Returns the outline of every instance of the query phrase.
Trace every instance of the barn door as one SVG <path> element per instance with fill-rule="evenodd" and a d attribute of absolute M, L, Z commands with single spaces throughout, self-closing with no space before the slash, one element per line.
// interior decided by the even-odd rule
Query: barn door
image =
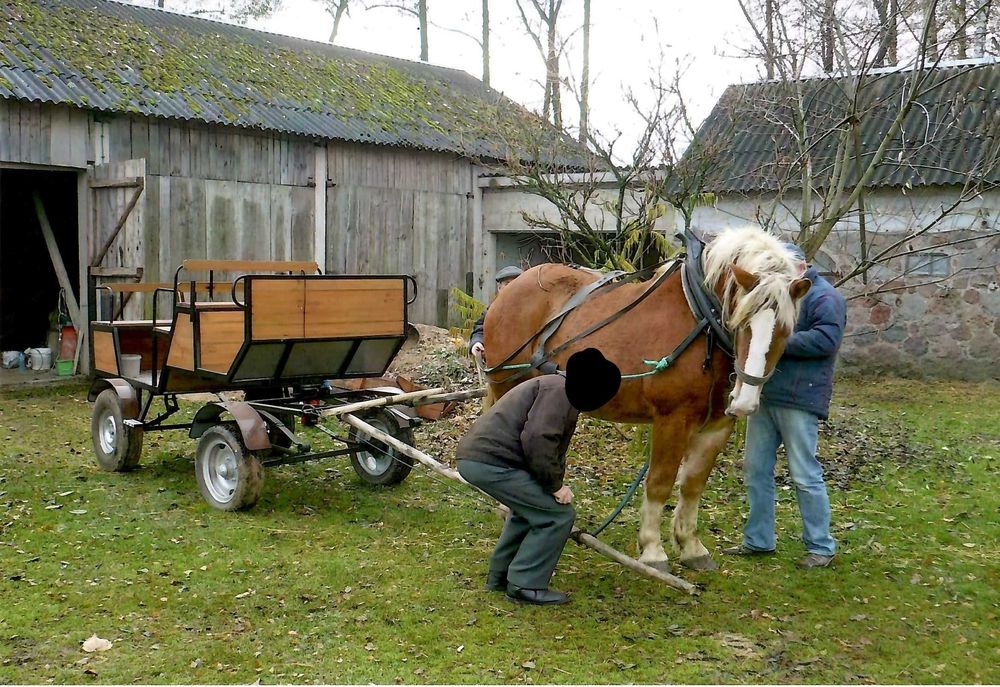
<path fill-rule="evenodd" d="M 95 165 L 88 172 L 88 184 L 92 213 L 88 244 L 89 250 L 89 270 L 92 287 L 115 282 L 137 282 L 141 280 L 146 262 L 144 193 L 146 184 L 145 159 L 135 159 Z M 126 294 L 134 297 L 127 299 L 123 309 L 117 298 L 114 305 L 114 318 L 143 319 L 144 304 L 140 294 Z M 98 290 L 96 304 L 101 320 L 111 317 L 109 299 Z"/>

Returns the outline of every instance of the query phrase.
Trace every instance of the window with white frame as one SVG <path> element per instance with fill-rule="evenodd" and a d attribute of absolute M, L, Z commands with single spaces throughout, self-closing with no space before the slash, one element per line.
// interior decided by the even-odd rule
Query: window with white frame
<path fill-rule="evenodd" d="M 906 274 L 914 276 L 924 276 L 941 277 L 950 275 L 950 265 L 949 256 L 944 253 L 928 252 L 906 255 Z"/>

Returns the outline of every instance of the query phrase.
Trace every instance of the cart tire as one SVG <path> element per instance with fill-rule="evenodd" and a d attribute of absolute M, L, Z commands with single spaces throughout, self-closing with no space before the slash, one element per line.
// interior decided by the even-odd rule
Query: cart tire
<path fill-rule="evenodd" d="M 369 450 L 363 447 L 350 452 L 352 466 L 362 480 L 373 485 L 386 486 L 399 483 L 408 476 L 413 466 L 413 459 L 376 440 L 369 440 L 369 436 L 352 426 L 349 430 L 347 440 L 353 443 L 368 441 L 372 444 L 375 450 Z M 394 416 L 389 411 L 381 410 L 376 413 L 362 417 L 364 421 L 409 445 L 413 444 L 413 433 L 410 427 L 400 427 Z"/>
<path fill-rule="evenodd" d="M 206 430 L 199 440 L 195 460 L 196 477 L 202 496 L 212 507 L 222 511 L 236 511 L 250 508 L 258 501 L 261 494 L 263 481 L 263 466 L 257 455 L 247 449 L 237 425 L 233 423 L 221 423 Z"/>
<path fill-rule="evenodd" d="M 97 462 L 101 469 L 108 471 L 122 472 L 132 470 L 138 466 L 141 455 L 144 432 L 141 427 L 130 427 L 125 425 L 121 403 L 115 389 L 105 389 L 100 393 L 95 401 L 92 413 L 91 431 L 93 445 Z"/>

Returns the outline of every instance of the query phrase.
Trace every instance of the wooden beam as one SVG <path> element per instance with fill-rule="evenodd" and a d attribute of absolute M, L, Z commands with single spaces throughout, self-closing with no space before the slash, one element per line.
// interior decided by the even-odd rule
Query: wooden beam
<path fill-rule="evenodd" d="M 571 536 L 579 544 L 588 547 L 638 573 L 665 583 L 669 586 L 692 595 L 698 593 L 697 586 L 678 577 L 644 564 L 609 546 L 575 527 Z M 454 469 L 448 467 L 432 457 L 361 420 L 352 414 L 342 415 L 341 420 L 379 441 L 416 460 L 441 475 L 473 487 Z"/>
<path fill-rule="evenodd" d="M 145 269 L 141 267 L 112 267 L 94 266 L 90 268 L 90 275 L 98 277 L 142 278 Z"/>
<path fill-rule="evenodd" d="M 318 271 L 318 267 L 315 261 L 285 261 L 241 260 L 213 260 L 189 259 L 182 262 L 184 270 L 195 271 L 232 271 L 251 270 L 277 272 L 297 272 L 314 273 Z"/>
<path fill-rule="evenodd" d="M 64 290 L 70 317 L 79 336 L 83 336 L 84 329 L 78 304 L 55 238 L 46 214 L 39 194 L 35 190 L 33 197 L 37 216 L 60 287 Z"/>
<path fill-rule="evenodd" d="M 104 188 L 119 188 L 142 187 L 144 182 L 142 177 L 126 177 L 128 178 L 103 180 L 90 180 L 89 187 L 93 189 Z"/>

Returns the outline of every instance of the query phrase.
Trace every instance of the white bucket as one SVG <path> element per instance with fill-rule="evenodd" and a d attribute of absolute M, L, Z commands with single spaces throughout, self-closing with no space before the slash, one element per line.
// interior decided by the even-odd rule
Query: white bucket
<path fill-rule="evenodd" d="M 121 376 L 127 378 L 137 378 L 140 373 L 140 369 L 141 355 L 137 354 L 121 354 Z"/>
<path fill-rule="evenodd" d="M 52 366 L 52 357 L 51 348 L 30 348 L 25 351 L 25 355 L 27 367 L 34 370 L 49 370 Z"/>

